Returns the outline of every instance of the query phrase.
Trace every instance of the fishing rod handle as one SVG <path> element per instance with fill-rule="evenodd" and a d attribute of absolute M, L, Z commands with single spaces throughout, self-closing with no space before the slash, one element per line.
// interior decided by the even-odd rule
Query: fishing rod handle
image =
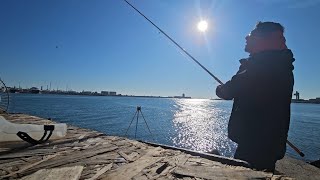
<path fill-rule="evenodd" d="M 305 153 L 303 153 L 295 146 L 288 140 L 287 139 L 287 144 L 292 148 L 302 157 L 306 156 L 303 154 Z"/>

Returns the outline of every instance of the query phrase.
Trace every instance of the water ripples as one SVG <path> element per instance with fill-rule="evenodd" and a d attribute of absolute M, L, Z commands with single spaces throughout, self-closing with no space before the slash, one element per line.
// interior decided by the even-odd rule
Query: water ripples
<path fill-rule="evenodd" d="M 56 121 L 63 122 L 85 128 L 90 128 L 111 135 L 124 136 L 126 130 L 128 129 L 128 137 L 143 140 L 205 152 L 216 150 L 223 156 L 232 157 L 237 145 L 227 137 L 227 127 L 232 105 L 232 101 L 218 101 L 199 99 L 172 99 L 121 97 L 100 97 L 78 96 L 19 94 L 11 94 L 11 101 L 10 112 L 20 112 L 38 116 L 45 118 L 51 118 Z M 305 160 L 314 160 L 320 158 L 320 106 L 308 104 L 292 104 L 292 115 L 289 136 L 289 140 L 302 150 L 306 155 Z M 136 111 L 136 106 L 141 106 L 145 120 L 140 114 L 139 121 L 132 119 Z M 293 150 L 288 148 L 287 153 L 292 156 L 299 158 Z M 147 122 L 153 135 L 151 136 L 146 126 L 145 121 Z M 135 130 L 137 122 L 137 133 Z M 128 128 L 131 121 L 132 125 Z"/>

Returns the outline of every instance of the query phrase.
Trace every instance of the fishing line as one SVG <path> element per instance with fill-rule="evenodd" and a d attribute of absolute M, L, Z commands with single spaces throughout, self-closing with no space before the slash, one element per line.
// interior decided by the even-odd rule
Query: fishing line
<path fill-rule="evenodd" d="M 221 80 L 220 80 L 207 69 L 198 61 L 190 54 L 183 48 L 174 40 L 160 28 L 155 24 L 147 17 L 141 12 L 130 3 L 126 0 L 123 0 L 131 7 L 142 16 L 155 27 L 164 35 L 172 42 L 189 57 L 210 75 L 218 82 L 222 85 L 223 84 Z"/>
<path fill-rule="evenodd" d="M 220 80 L 214 75 L 198 61 L 190 54 L 175 41 L 167 34 L 160 28 L 155 24 L 147 17 L 130 3 L 126 0 L 123 0 L 131 7 L 142 16 L 156 28 L 172 42 L 181 50 L 196 63 L 203 69 L 219 83 L 222 85 L 225 84 Z M 288 145 L 294 149 L 302 158 L 304 155 L 299 149 L 290 142 L 287 140 Z"/>

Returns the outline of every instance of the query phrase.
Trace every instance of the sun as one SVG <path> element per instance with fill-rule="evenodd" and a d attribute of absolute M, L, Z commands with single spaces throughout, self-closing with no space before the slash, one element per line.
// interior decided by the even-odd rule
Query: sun
<path fill-rule="evenodd" d="M 202 20 L 198 23 L 197 27 L 200 32 L 204 32 L 208 29 L 208 25 L 207 21 L 203 20 Z"/>

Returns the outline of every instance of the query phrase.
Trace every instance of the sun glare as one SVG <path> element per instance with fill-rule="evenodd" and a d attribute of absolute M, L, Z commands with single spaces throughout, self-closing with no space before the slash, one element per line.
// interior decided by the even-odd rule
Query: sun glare
<path fill-rule="evenodd" d="M 198 23 L 197 27 L 200 32 L 205 32 L 207 30 L 208 26 L 208 25 L 207 21 L 203 20 L 202 20 Z"/>

